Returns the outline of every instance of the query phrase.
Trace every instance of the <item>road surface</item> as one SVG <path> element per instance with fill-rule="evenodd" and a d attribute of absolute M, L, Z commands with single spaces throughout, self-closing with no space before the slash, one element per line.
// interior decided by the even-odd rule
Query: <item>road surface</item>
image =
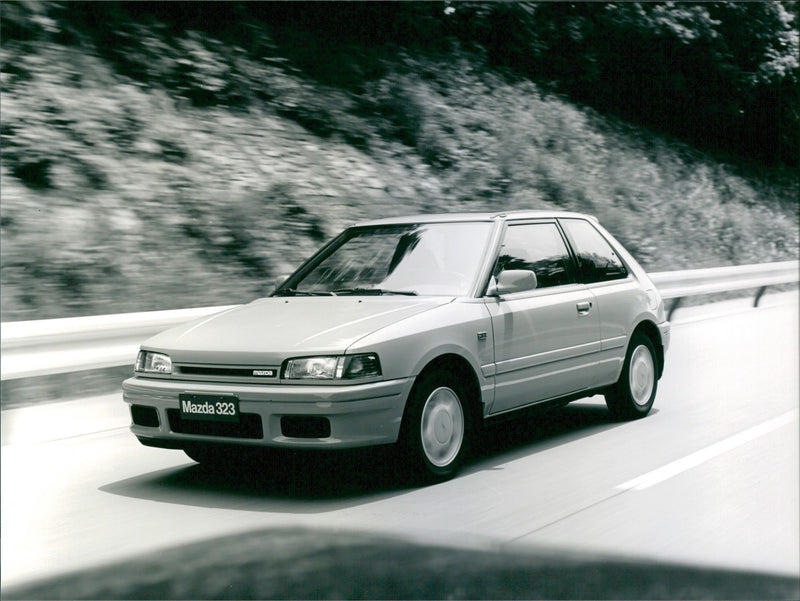
<path fill-rule="evenodd" d="M 478 454 L 455 480 L 423 488 L 410 488 L 396 475 L 390 454 L 377 451 L 290 457 L 282 466 L 224 474 L 208 472 L 180 452 L 142 447 L 126 429 L 130 420 L 120 394 L 2 411 L 2 587 L 146 554 L 190 542 L 266 528 L 297 527 L 388 534 L 414 540 L 472 548 L 564 550 L 800 576 L 800 450 L 797 296 L 753 310 L 742 304 L 712 305 L 676 313 L 671 347 L 653 411 L 646 419 L 627 423 L 610 422 L 601 396 L 574 403 L 563 409 L 491 426 L 481 441 Z"/>

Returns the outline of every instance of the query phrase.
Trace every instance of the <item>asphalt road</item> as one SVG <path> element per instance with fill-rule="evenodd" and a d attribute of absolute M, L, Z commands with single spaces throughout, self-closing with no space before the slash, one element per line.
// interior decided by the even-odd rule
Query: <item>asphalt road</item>
<path fill-rule="evenodd" d="M 628 423 L 610 422 L 600 396 L 542 415 L 527 416 L 490 427 L 480 443 L 480 450 L 458 479 L 425 488 L 410 488 L 398 475 L 390 454 L 378 451 L 286 456 L 280 464 L 220 473 L 208 472 L 177 451 L 144 448 L 127 430 L 129 418 L 119 395 L 2 411 L 1 587 L 156 552 L 182 544 L 266 528 L 310 528 L 328 532 L 384 533 L 406 539 L 469 548 L 563 550 L 800 576 L 800 453 L 797 295 L 789 301 L 751 310 L 740 304 L 687 309 L 674 323 L 672 345 L 654 409 L 646 419 Z"/>

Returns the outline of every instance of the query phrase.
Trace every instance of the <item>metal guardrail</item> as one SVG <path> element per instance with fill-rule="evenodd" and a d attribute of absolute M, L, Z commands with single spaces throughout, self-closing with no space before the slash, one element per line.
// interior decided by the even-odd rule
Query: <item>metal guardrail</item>
<path fill-rule="evenodd" d="M 6 380 L 128 365 L 132 365 L 142 341 L 170 327 L 217 313 L 236 306 L 226 306 L 69 318 L 30 321 L 8 322 L 0 324 L 0 379 Z"/>
<path fill-rule="evenodd" d="M 170 327 L 232 308 L 234 305 L 177 310 L 31 321 L 9 322 L 0 324 L 0 379 L 5 380 L 127 365 L 132 365 L 141 342 L 153 335 Z M 800 261 L 683 271 L 650 273 L 651 278 L 664 299 L 673 301 L 669 311 L 670 318 L 685 297 L 746 289 L 757 289 L 754 302 L 755 307 L 768 286 L 798 282 L 800 274 Z"/>
<path fill-rule="evenodd" d="M 664 300 L 673 300 L 667 314 L 669 320 L 685 298 L 692 296 L 748 289 L 756 289 L 753 306 L 757 307 L 761 298 L 769 286 L 799 282 L 800 278 L 800 261 L 790 261 L 762 264 L 713 268 L 684 271 L 650 273 L 649 275 Z"/>

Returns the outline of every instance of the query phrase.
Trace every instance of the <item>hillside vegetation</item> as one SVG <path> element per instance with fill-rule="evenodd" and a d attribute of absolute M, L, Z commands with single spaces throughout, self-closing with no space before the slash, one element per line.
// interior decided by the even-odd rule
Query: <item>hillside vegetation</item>
<path fill-rule="evenodd" d="M 632 124 L 631 115 L 569 100 L 570 89 L 536 80 L 500 61 L 487 44 L 469 43 L 457 32 L 434 44 L 402 43 L 324 32 L 294 4 L 289 17 L 274 6 L 199 3 L 203 9 L 174 4 L 3 4 L 2 89 L 2 321 L 241 303 L 270 293 L 275 277 L 288 272 L 344 226 L 361 219 L 413 213 L 559 207 L 597 215 L 646 268 L 656 271 L 792 259 L 798 256 L 797 176 L 790 160 L 745 156 L 738 147 L 722 155 L 722 141 L 699 151 L 680 131 L 657 131 Z M 449 4 L 410 4 L 409 10 L 451 12 Z M 331 9 L 308 4 L 308 17 Z"/>

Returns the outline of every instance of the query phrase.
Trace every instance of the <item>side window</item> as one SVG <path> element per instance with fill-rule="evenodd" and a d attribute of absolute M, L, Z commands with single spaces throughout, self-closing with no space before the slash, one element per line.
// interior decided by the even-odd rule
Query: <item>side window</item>
<path fill-rule="evenodd" d="M 587 221 L 579 219 L 562 219 L 561 223 L 574 245 L 580 269 L 584 279 L 585 283 L 592 283 L 627 278 L 628 271 L 619 257 L 602 235 Z"/>
<path fill-rule="evenodd" d="M 541 223 L 539 224 L 530 224 L 512 225 L 508 227 L 495 271 L 495 275 L 504 270 L 525 269 L 533 271 L 537 278 L 537 288 L 551 287 L 570 283 L 574 283 L 568 269 L 570 259 L 565 243 L 555 223 Z"/>

